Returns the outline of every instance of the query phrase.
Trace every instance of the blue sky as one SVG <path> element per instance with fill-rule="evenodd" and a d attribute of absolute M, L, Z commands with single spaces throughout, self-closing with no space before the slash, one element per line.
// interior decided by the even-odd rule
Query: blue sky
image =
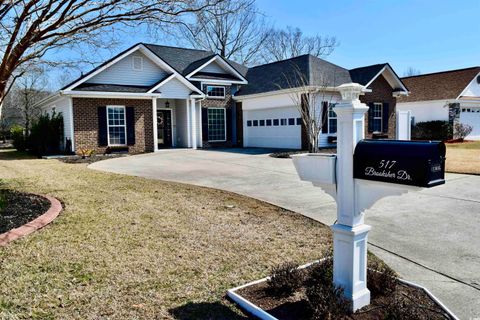
<path fill-rule="evenodd" d="M 257 6 L 277 28 L 283 28 L 287 26 L 299 27 L 307 36 L 316 34 L 336 37 L 340 44 L 332 54 L 325 59 L 346 68 L 351 68 L 386 62 L 390 63 L 397 73 L 402 77 L 408 68 L 412 67 L 425 73 L 476 66 L 480 66 L 480 0 L 445 1 L 417 0 L 403 0 L 399 1 L 385 0 L 328 0 L 257 0 Z M 143 27 L 137 29 L 122 37 L 122 44 L 111 51 L 97 50 L 91 58 L 97 62 L 104 61 L 112 56 L 138 42 L 154 42 L 168 44 L 172 43 L 152 39 Z M 51 89 L 58 89 L 60 76 L 65 70 L 52 70 L 50 81 Z M 80 75 L 78 70 L 73 70 L 67 78 L 75 78 Z M 75 52 L 57 52 L 61 56 L 75 56 Z M 82 71 L 88 71 L 93 66 L 82 66 Z"/>
<path fill-rule="evenodd" d="M 349 68 L 385 62 L 389 62 L 401 77 L 410 66 L 424 73 L 475 66 L 480 66 L 480 0 L 442 1 L 425 1 L 403 0 L 399 1 L 383 0 L 372 1 L 336 0 L 325 1 L 321 0 L 257 0 L 257 6 L 274 21 L 277 27 L 283 27 L 287 25 L 298 27 L 308 34 L 332 35 L 336 37 L 341 45 L 326 59 L 341 66 Z"/>

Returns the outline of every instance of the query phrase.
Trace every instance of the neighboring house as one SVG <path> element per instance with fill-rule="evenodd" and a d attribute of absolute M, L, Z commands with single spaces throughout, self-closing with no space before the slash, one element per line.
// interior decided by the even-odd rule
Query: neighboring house
<path fill-rule="evenodd" d="M 411 92 L 408 96 L 401 97 L 398 101 L 397 108 L 404 111 L 411 111 L 414 123 L 436 120 L 448 121 L 452 125 L 457 122 L 469 125 L 473 127 L 473 131 L 466 139 L 480 140 L 480 67 L 473 67 L 464 69 L 447 71 L 402 78 L 402 80 Z"/>
<path fill-rule="evenodd" d="M 370 107 L 366 120 L 365 129 L 367 137 L 389 138 L 393 140 L 396 136 L 396 97 L 408 94 L 407 89 L 388 63 L 369 66 L 349 70 L 336 65 L 311 55 L 303 55 L 294 58 L 258 66 L 248 69 L 247 76 L 248 84 L 241 87 L 240 91 L 233 98 L 240 103 L 243 111 L 243 145 L 247 147 L 268 147 L 298 149 L 307 147 L 307 139 L 300 116 L 299 107 L 293 102 L 301 100 L 292 96 L 301 95 L 306 87 L 319 90 L 318 96 L 315 100 L 321 110 L 317 114 L 322 115 L 322 131 L 319 141 L 320 147 L 331 146 L 336 139 L 337 129 L 337 120 L 332 108 L 341 98 L 337 87 L 343 84 L 353 82 L 361 84 L 365 87 L 365 94 L 359 99 Z M 301 87 L 295 87 L 297 83 Z"/>
<path fill-rule="evenodd" d="M 321 104 L 327 125 L 322 134 L 321 146 L 325 146 L 334 142 L 336 134 L 336 119 L 331 107 L 340 97 L 337 86 L 349 82 L 357 82 L 365 86 L 366 94 L 360 99 L 371 106 L 366 126 L 369 136 L 375 134 L 381 137 L 395 138 L 396 117 L 395 112 L 396 97 L 407 93 L 407 89 L 388 64 L 375 65 L 351 70 L 347 70 L 315 57 L 308 55 L 256 67 L 250 69 L 208 51 L 180 48 L 140 43 L 126 50 L 63 88 L 56 94 L 42 101 L 39 105 L 46 111 L 62 112 L 64 120 L 65 145 L 77 152 L 81 149 L 92 149 L 99 153 L 118 150 L 134 153 L 150 152 L 169 147 L 225 147 L 236 146 L 289 148 L 298 149 L 305 146 L 300 114 L 289 95 L 292 91 L 301 94 L 301 88 L 289 88 L 281 81 L 295 63 L 309 78 L 309 86 L 325 89 L 331 98 Z M 324 78 L 328 83 L 324 87 Z"/>

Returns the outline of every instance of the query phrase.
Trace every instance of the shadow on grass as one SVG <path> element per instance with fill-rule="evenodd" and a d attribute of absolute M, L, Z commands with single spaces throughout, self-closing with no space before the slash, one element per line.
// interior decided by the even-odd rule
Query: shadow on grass
<path fill-rule="evenodd" d="M 211 302 L 213 303 L 204 302 L 194 303 L 190 302 L 186 304 L 169 310 L 170 314 L 176 319 L 183 320 L 198 319 L 221 320 L 241 320 L 252 319 L 249 317 L 244 315 L 240 315 L 236 313 L 227 306 L 219 302 Z"/>
<path fill-rule="evenodd" d="M 38 159 L 38 157 L 32 155 L 26 152 L 20 152 L 14 149 L 0 149 L 0 160 L 27 160 Z"/>

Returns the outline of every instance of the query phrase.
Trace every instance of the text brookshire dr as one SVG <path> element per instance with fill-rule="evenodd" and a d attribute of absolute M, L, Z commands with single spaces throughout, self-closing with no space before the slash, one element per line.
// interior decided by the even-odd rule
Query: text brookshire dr
<path fill-rule="evenodd" d="M 382 177 L 391 179 L 404 180 L 412 180 L 411 176 L 404 170 L 400 170 L 396 172 L 393 172 L 389 170 L 376 171 L 374 167 L 369 167 L 365 168 L 365 175 L 368 176 Z"/>

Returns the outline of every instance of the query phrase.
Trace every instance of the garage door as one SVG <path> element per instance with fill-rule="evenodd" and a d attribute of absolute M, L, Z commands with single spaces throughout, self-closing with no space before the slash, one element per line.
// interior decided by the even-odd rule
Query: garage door
<path fill-rule="evenodd" d="M 470 135 L 466 137 L 466 139 L 473 140 L 480 140 L 480 107 L 462 107 L 460 115 L 460 121 L 462 124 L 466 124 L 472 126 L 473 130 Z"/>
<path fill-rule="evenodd" d="M 300 115 L 296 107 L 285 107 L 283 108 L 276 108 L 244 111 L 243 115 L 244 125 L 244 147 L 250 147 L 282 148 L 285 149 L 301 149 L 301 122 Z"/>

